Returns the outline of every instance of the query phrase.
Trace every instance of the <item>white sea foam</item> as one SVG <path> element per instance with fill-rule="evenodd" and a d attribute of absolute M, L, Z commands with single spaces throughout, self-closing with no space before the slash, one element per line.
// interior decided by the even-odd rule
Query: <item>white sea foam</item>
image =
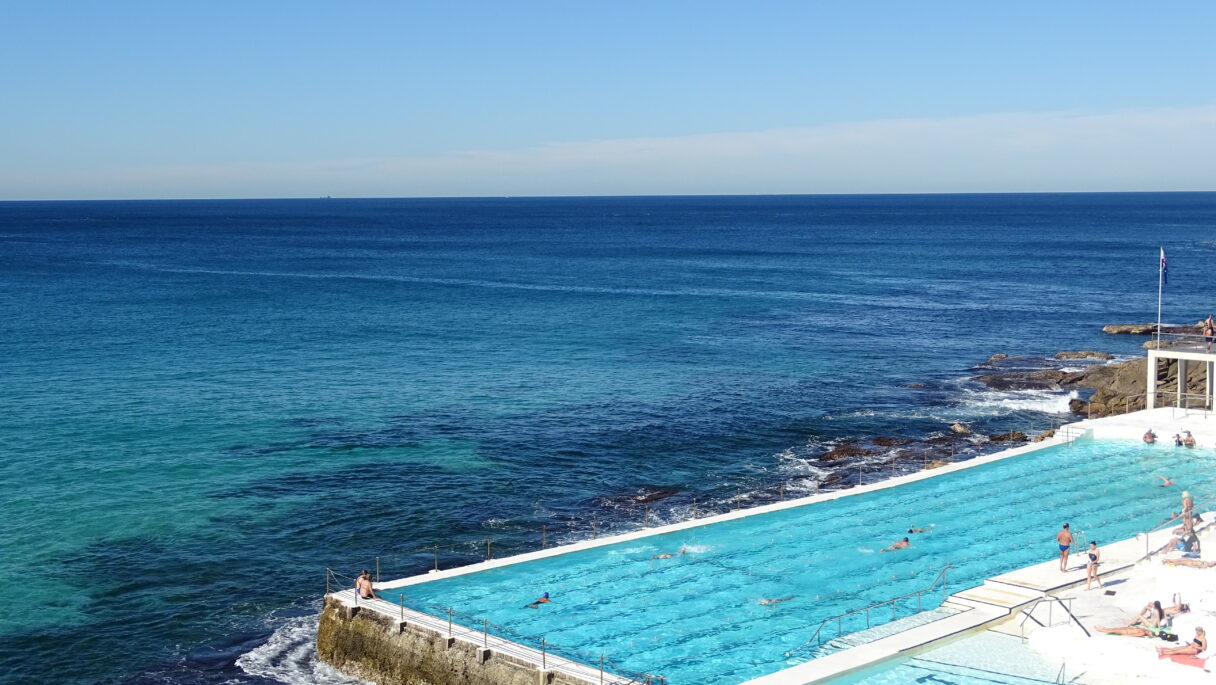
<path fill-rule="evenodd" d="M 343 674 L 317 658 L 315 644 L 318 615 L 286 618 L 266 642 L 237 658 L 236 665 L 250 675 L 266 678 L 293 685 L 371 685 L 367 682 Z"/>
<path fill-rule="evenodd" d="M 1034 411 L 1048 413 L 1065 413 L 1069 411 L 1069 402 L 1078 397 L 1077 391 L 1073 391 L 1066 394 L 1054 391 L 1032 390 L 1023 391 L 993 391 L 965 392 L 960 403 L 960 408 L 971 415 L 980 416 L 1003 414 L 1012 411 Z"/>

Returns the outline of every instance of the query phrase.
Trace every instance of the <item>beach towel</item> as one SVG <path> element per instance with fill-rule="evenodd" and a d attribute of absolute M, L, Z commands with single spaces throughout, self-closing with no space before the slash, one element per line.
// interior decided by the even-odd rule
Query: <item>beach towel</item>
<path fill-rule="evenodd" d="M 1206 660 L 1200 656 L 1192 655 L 1170 655 L 1169 658 L 1176 663 L 1184 665 L 1193 666 L 1201 668 L 1205 667 Z"/>

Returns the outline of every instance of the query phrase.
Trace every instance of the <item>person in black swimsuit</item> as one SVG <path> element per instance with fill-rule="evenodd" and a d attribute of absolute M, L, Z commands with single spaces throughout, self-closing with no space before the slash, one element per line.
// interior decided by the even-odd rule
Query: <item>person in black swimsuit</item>
<path fill-rule="evenodd" d="M 1090 541 L 1087 553 L 1086 567 L 1087 573 L 1087 585 L 1086 590 L 1091 589 L 1091 583 L 1096 580 L 1100 589 L 1104 586 L 1098 574 L 1098 563 L 1100 558 L 1100 554 L 1095 541 Z"/>
<path fill-rule="evenodd" d="M 1203 627 L 1195 627 L 1195 637 L 1189 644 L 1174 648 L 1166 648 L 1158 647 L 1157 651 L 1160 658 L 1173 655 L 1197 655 L 1203 653 L 1207 648 L 1206 636 Z"/>

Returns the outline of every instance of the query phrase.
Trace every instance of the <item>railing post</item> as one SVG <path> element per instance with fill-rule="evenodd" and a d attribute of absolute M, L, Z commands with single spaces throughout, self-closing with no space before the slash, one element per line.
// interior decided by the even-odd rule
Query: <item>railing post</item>
<path fill-rule="evenodd" d="M 598 536 L 597 523 L 595 517 L 593 516 L 591 521 L 592 525 L 593 539 L 597 538 Z"/>
<path fill-rule="evenodd" d="M 437 571 L 439 570 L 438 557 L 439 546 L 437 544 L 434 548 L 434 570 Z"/>
<path fill-rule="evenodd" d="M 691 519 L 697 519 L 696 508 L 696 497 L 692 498 L 691 513 Z"/>
<path fill-rule="evenodd" d="M 604 679 L 604 657 L 602 653 L 600 656 L 600 663 L 599 667 L 600 673 L 600 685 L 603 685 Z"/>
<path fill-rule="evenodd" d="M 330 594 L 330 582 L 331 570 L 328 566 L 326 569 L 325 584 L 326 582 L 326 595 Z"/>
<path fill-rule="evenodd" d="M 483 619 L 483 647 L 488 649 L 488 619 Z"/>
<path fill-rule="evenodd" d="M 780 501 L 785 501 L 785 484 L 781 483 L 779 487 L 779 491 Z"/>
<path fill-rule="evenodd" d="M 542 670 L 547 670 L 546 651 L 546 643 L 545 638 L 542 637 L 540 640 L 541 645 L 542 663 Z"/>
<path fill-rule="evenodd" d="M 492 559 L 491 544 L 490 536 L 486 536 L 486 560 L 488 561 Z"/>
<path fill-rule="evenodd" d="M 545 525 L 542 525 L 542 550 L 547 548 L 547 529 Z"/>
<path fill-rule="evenodd" d="M 449 607 L 448 610 L 448 621 L 449 637 L 452 637 L 453 633 L 453 626 L 452 628 L 453 622 L 452 617 L 453 613 L 453 609 Z"/>
<path fill-rule="evenodd" d="M 400 606 L 400 620 L 404 622 L 404 592 L 399 596 Z"/>
<path fill-rule="evenodd" d="M 376 555 L 375 560 L 375 569 L 376 583 L 380 582 L 380 557 Z"/>
<path fill-rule="evenodd" d="M 649 507 L 648 503 L 644 504 L 643 517 L 642 524 L 644 528 L 648 526 L 649 518 Z"/>

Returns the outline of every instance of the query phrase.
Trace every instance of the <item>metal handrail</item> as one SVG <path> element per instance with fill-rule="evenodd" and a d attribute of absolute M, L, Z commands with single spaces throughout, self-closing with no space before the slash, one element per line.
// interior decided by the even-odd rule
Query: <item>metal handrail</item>
<path fill-rule="evenodd" d="M 826 618 L 821 622 L 809 639 L 797 647 L 784 653 L 787 658 L 818 639 L 824 627 L 832 621 L 837 621 L 839 638 L 841 631 L 841 623 L 844 618 L 864 612 L 867 618 L 867 628 L 870 628 L 869 613 L 872 609 L 898 602 L 915 596 L 918 601 L 918 612 L 921 608 L 921 596 L 933 591 L 940 583 L 944 589 L 947 582 L 947 572 L 953 565 L 947 563 L 927 588 L 909 593 L 861 608 Z"/>
<path fill-rule="evenodd" d="M 1088 630 L 1071 611 L 1070 605 L 1074 598 L 1061 598 L 1053 596 L 1045 596 L 1038 599 L 1029 607 L 1020 611 L 1024 616 L 1019 625 L 1022 639 L 1025 639 L 1025 623 L 1027 618 L 1031 619 L 1041 627 L 1050 627 L 1037 620 L 1033 615 L 1034 610 L 1042 603 L 1046 602 L 1050 605 L 1057 602 L 1070 618 L 1073 623 L 1074 621 L 1087 637 L 1093 637 Z M 1047 624 L 1052 624 L 1050 616 Z"/>

